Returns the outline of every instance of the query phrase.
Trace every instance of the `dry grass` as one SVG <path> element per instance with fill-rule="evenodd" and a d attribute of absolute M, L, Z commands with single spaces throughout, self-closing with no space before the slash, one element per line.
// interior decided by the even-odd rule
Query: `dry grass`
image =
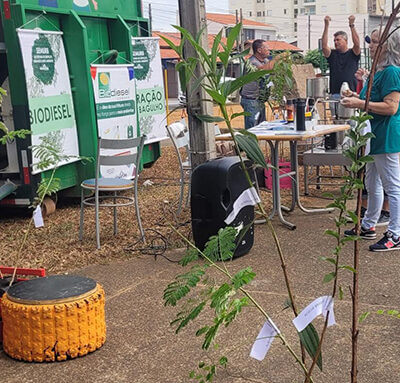
<path fill-rule="evenodd" d="M 94 224 L 94 214 L 93 209 L 87 208 L 85 216 L 84 242 L 80 242 L 78 238 L 79 220 L 79 201 L 67 201 L 59 201 L 56 212 L 45 219 L 45 227 L 38 229 L 33 228 L 30 234 L 26 245 L 19 256 L 18 250 L 29 221 L 29 217 L 0 217 L 1 228 L 0 237 L 0 265 L 24 267 L 44 267 L 48 272 L 53 273 L 79 268 L 92 264 L 100 264 L 118 260 L 122 260 L 139 255 L 143 244 L 135 244 L 140 238 L 133 206 L 119 209 L 119 235 L 113 236 L 111 209 L 102 209 L 100 213 L 102 246 L 100 250 L 96 250 Z M 139 190 L 139 200 L 143 225 L 148 234 L 149 242 L 160 236 L 153 231 L 154 229 L 164 237 L 169 249 L 183 247 L 183 242 L 168 225 L 171 224 L 178 228 L 189 238 L 191 234 L 190 211 L 187 207 L 179 217 L 175 216 L 179 193 L 178 164 L 175 153 L 172 147 L 163 147 L 161 157 L 152 168 L 146 169 L 142 172 Z M 305 199 L 305 204 L 322 206 L 327 202 L 313 197 L 321 196 L 322 192 L 311 188 L 311 196 Z M 271 207 L 271 195 L 269 191 L 263 190 L 261 197 L 268 211 Z M 283 192 L 283 200 L 290 200 L 287 190 Z M 149 186 L 142 185 L 145 180 L 150 180 L 154 183 Z M 156 245 L 160 243 L 159 239 L 154 240 Z M 325 187 L 323 191 L 329 190 Z"/>

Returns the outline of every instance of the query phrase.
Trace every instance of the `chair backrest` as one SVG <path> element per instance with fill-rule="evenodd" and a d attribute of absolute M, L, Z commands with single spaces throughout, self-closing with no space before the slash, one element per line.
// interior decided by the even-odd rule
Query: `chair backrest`
<path fill-rule="evenodd" d="M 190 148 L 189 133 L 186 128 L 184 124 L 180 122 L 176 122 L 166 127 L 168 135 L 170 138 L 176 150 L 180 164 L 181 166 L 184 161 L 181 155 L 180 148 L 185 148 L 186 156 L 188 161 L 190 162 Z"/>
<path fill-rule="evenodd" d="M 139 173 L 140 164 L 144 143 L 146 136 L 144 135 L 136 138 L 124 139 L 110 139 L 98 138 L 98 145 L 96 173 L 97 178 L 100 174 L 101 166 L 106 166 L 113 167 L 134 165 L 136 170 L 135 175 Z M 116 179 L 119 175 L 112 177 Z"/>

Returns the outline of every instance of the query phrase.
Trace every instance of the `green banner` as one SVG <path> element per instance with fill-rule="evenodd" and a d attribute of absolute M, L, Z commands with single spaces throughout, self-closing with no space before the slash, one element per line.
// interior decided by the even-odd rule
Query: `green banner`
<path fill-rule="evenodd" d="M 30 122 L 33 135 L 45 134 L 54 131 L 65 129 L 69 129 L 74 126 L 75 122 L 74 117 L 74 112 L 72 102 L 71 94 L 61 94 L 63 95 L 29 98 L 29 108 Z"/>
<path fill-rule="evenodd" d="M 131 115 L 135 115 L 136 110 L 135 109 L 135 101 L 131 100 L 123 100 L 125 101 L 120 101 L 96 104 L 97 119 L 106 119 Z"/>
<path fill-rule="evenodd" d="M 146 117 L 161 114 L 165 112 L 164 88 L 156 86 L 152 88 L 142 89 L 138 89 L 136 99 L 137 97 L 138 111 L 140 117 Z"/>

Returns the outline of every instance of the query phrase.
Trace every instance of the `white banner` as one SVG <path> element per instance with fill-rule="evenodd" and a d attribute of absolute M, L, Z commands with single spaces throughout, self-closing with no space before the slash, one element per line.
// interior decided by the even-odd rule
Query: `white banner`
<path fill-rule="evenodd" d="M 157 142 L 168 138 L 166 130 L 166 107 L 162 64 L 158 37 L 132 37 L 133 60 L 137 89 L 137 102 L 139 127 L 141 134 L 146 134 L 147 138 L 146 143 Z"/>
<path fill-rule="evenodd" d="M 129 64 L 127 65 L 92 65 L 91 68 L 96 108 L 98 129 L 98 133 L 101 138 L 110 139 L 120 139 L 133 138 L 137 137 L 136 96 L 133 65 Z M 103 177 L 116 178 L 133 178 L 135 175 L 135 167 L 132 165 L 128 166 L 101 166 L 101 174 Z M 126 152 L 104 150 L 103 154 L 110 153 L 116 155 L 120 155 Z"/>
<path fill-rule="evenodd" d="M 23 59 L 28 97 L 32 146 L 44 143 L 59 150 L 61 154 L 68 156 L 79 156 L 79 151 L 75 117 L 68 69 L 62 37 L 62 32 L 17 29 Z M 69 160 L 61 162 L 57 166 L 76 161 L 76 157 Z M 34 165 L 32 173 L 36 174 L 40 172 Z M 39 160 L 33 156 L 33 165 Z"/>

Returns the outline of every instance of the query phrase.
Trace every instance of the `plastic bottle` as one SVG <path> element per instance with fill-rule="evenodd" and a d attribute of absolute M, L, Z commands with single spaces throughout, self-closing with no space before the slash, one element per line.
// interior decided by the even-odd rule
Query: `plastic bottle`
<path fill-rule="evenodd" d="M 297 131 L 305 131 L 305 111 L 306 103 L 305 99 L 300 99 L 300 98 L 296 100 L 296 121 L 295 125 Z"/>

